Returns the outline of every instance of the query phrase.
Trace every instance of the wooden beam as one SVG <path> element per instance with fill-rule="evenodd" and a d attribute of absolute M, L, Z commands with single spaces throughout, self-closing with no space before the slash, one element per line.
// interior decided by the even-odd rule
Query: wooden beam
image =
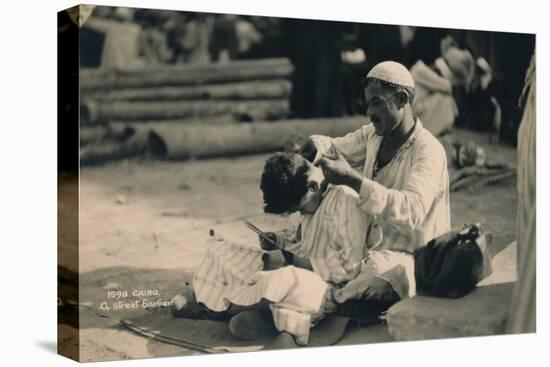
<path fill-rule="evenodd" d="M 279 100 L 251 100 L 233 101 L 229 100 L 211 101 L 170 101 L 136 102 L 121 101 L 117 102 L 101 103 L 89 100 L 82 103 L 81 110 L 81 122 L 85 125 L 93 125 L 113 121 L 137 121 L 193 118 L 210 116 L 231 115 L 236 116 L 236 120 L 243 121 L 252 121 L 273 120 L 287 117 L 289 113 L 289 102 L 285 99 Z"/>
<path fill-rule="evenodd" d="M 259 81 L 193 86 L 176 86 L 160 87 L 132 88 L 105 90 L 95 90 L 85 91 L 81 96 L 82 99 L 100 101 L 150 101 L 173 100 L 225 100 L 282 99 L 289 97 L 291 90 L 291 84 L 288 80 L 280 79 L 268 81 Z"/>
<path fill-rule="evenodd" d="M 344 118 L 336 118 L 301 120 L 288 120 L 273 122 L 258 122 L 249 124 L 221 125 L 217 126 L 199 125 L 165 124 L 161 123 L 141 125 L 140 129 L 148 130 L 149 149 L 153 155 L 161 159 L 179 159 L 213 157 L 249 154 L 281 150 L 291 135 L 309 136 L 313 134 L 320 134 L 333 137 L 340 136 L 360 128 L 369 121 L 363 117 L 346 117 Z"/>
<path fill-rule="evenodd" d="M 99 70 L 93 69 L 81 70 L 80 77 L 80 86 L 81 90 L 94 89 L 137 88 L 159 86 L 198 85 L 216 83 L 226 83 L 243 81 L 288 78 L 293 71 L 293 67 L 288 59 L 282 58 L 278 59 L 272 59 L 237 61 L 222 64 L 216 63 L 197 65 L 180 64 L 121 69 L 115 70 Z"/>

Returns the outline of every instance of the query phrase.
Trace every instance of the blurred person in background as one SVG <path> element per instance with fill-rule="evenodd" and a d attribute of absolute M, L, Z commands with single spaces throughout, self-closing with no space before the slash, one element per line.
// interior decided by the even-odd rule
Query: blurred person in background
<path fill-rule="evenodd" d="M 239 45 L 239 41 L 237 37 L 236 25 L 238 21 L 238 16 L 233 14 L 224 14 L 215 16 L 213 23 L 211 39 L 209 45 L 209 51 L 212 61 L 225 62 L 235 59 L 237 56 Z"/>
<path fill-rule="evenodd" d="M 459 114 L 456 119 L 455 124 L 456 126 L 485 131 L 491 131 L 491 140 L 494 134 L 498 138 L 501 122 L 501 108 L 499 103 L 494 94 L 493 82 L 493 71 L 486 59 L 482 57 L 478 57 L 475 62 L 475 70 L 471 85 L 467 91 L 457 91 L 455 97 L 458 106 Z"/>
<path fill-rule="evenodd" d="M 107 7 L 97 7 L 94 15 L 89 18 L 83 27 L 92 33 L 99 34 L 102 39 L 102 43 L 92 51 L 99 56 L 99 65 L 85 65 L 88 66 L 94 66 L 106 69 L 124 68 L 143 64 L 143 60 L 139 59 L 139 39 L 141 31 L 141 27 L 133 21 L 134 9 L 122 7 L 117 8 Z"/>
<path fill-rule="evenodd" d="M 518 180 L 517 184 L 518 194 L 517 240 L 517 265 L 518 279 L 515 285 L 507 327 L 508 333 L 536 333 L 536 54 L 533 53 L 530 65 L 526 73 L 524 87 L 520 102 L 525 107 L 518 134 Z"/>
<path fill-rule="evenodd" d="M 475 63 L 473 57 L 469 51 L 458 47 L 451 37 L 447 37 L 441 40 L 441 56 L 436 59 L 432 65 L 426 65 L 422 60 L 418 60 L 410 69 L 415 82 L 417 93 L 413 106 L 416 115 L 421 119 L 428 130 L 437 135 L 453 126 L 456 118 L 459 114 L 459 109 L 455 98 L 457 94 L 468 93 L 471 87 L 475 74 Z"/>

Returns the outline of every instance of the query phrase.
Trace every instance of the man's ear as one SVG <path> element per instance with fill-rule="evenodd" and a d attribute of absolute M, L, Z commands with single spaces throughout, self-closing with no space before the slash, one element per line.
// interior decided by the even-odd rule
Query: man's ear
<path fill-rule="evenodd" d="M 408 103 L 409 99 L 407 92 L 403 91 L 399 91 L 394 95 L 395 99 L 396 106 L 400 109 L 402 108 Z"/>

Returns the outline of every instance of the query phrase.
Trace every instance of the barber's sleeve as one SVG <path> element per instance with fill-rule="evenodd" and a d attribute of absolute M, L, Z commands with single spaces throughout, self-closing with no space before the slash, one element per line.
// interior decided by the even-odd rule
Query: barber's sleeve
<path fill-rule="evenodd" d="M 320 135 L 312 135 L 311 138 L 317 149 L 317 153 L 314 160 L 315 163 L 320 158 L 322 154 L 333 155 L 336 153 L 335 148 L 344 157 L 353 168 L 363 168 L 366 157 L 366 146 L 369 134 L 372 127 L 368 125 L 347 134 L 342 137 L 332 138 Z"/>
<path fill-rule="evenodd" d="M 447 165 L 445 152 L 440 144 L 427 144 L 416 148 L 418 150 L 413 153 L 412 166 L 401 190 L 389 189 L 374 181 L 364 178 L 360 189 L 361 207 L 366 213 L 411 229 L 417 228 L 424 220 L 436 197 L 442 193 L 447 182 L 442 182 Z"/>

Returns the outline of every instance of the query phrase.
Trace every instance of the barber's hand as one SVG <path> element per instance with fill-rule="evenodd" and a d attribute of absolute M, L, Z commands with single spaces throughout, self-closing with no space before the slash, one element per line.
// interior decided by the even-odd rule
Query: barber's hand
<path fill-rule="evenodd" d="M 337 185 L 347 185 L 359 192 L 359 190 L 362 179 L 361 175 L 355 171 L 341 155 L 341 154 L 337 152 L 333 155 L 329 155 L 323 154 L 316 164 L 321 167 L 326 178 L 331 183 Z"/>
<path fill-rule="evenodd" d="M 318 149 L 317 148 L 315 144 L 311 138 L 307 138 L 306 140 L 301 147 L 299 154 L 303 156 L 306 159 L 311 162 L 313 162 L 317 154 Z"/>
<path fill-rule="evenodd" d="M 264 232 L 265 236 L 272 240 L 274 242 L 271 242 L 261 236 L 259 236 L 259 240 L 260 246 L 263 250 L 268 251 L 273 251 L 278 249 L 277 245 L 277 237 L 275 233 L 271 232 Z"/>
<path fill-rule="evenodd" d="M 363 299 L 374 301 L 393 302 L 397 302 L 399 299 L 399 297 L 390 284 L 386 281 L 378 277 L 373 277 L 369 279 L 369 285 L 364 294 Z"/>

